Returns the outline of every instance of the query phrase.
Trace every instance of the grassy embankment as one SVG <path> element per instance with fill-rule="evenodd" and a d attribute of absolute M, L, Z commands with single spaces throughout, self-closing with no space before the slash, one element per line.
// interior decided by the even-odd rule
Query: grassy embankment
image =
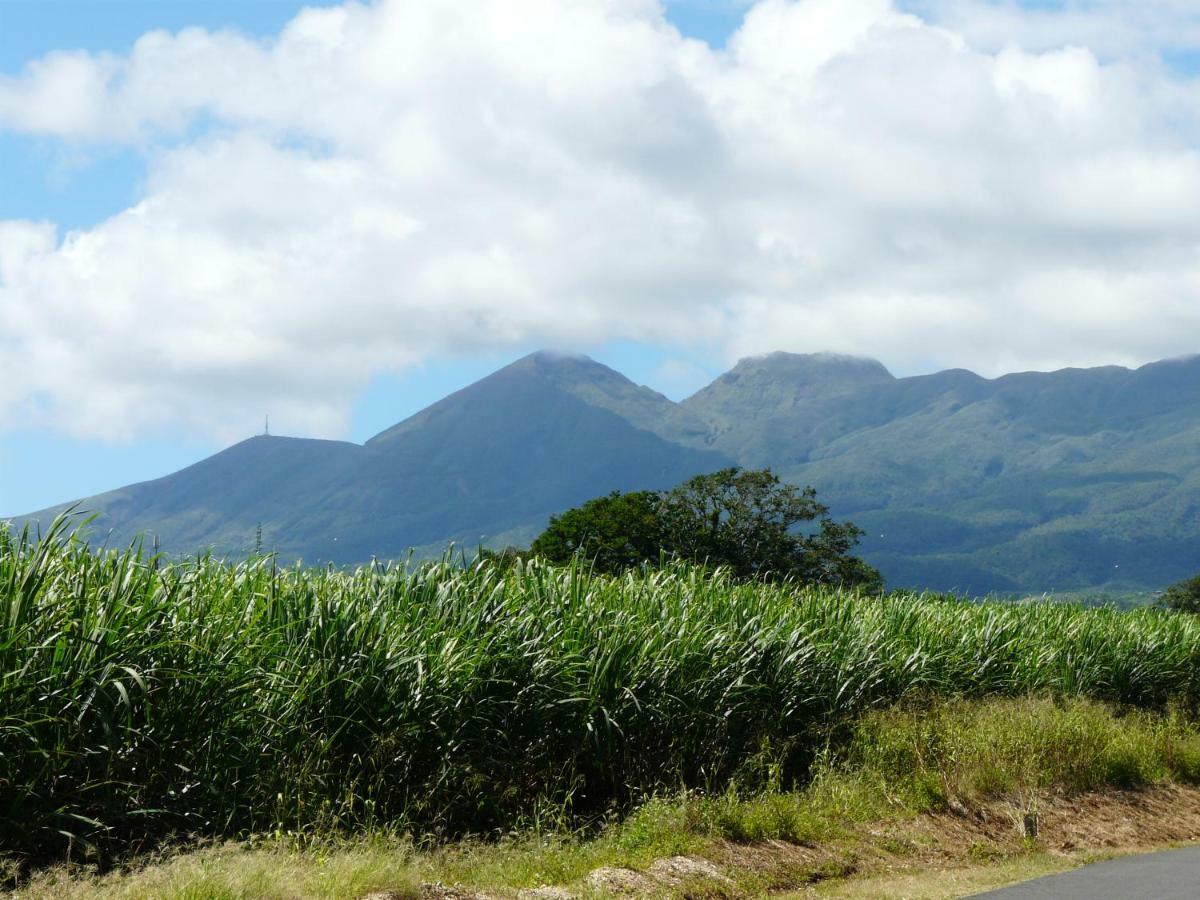
<path fill-rule="evenodd" d="M 198 900 L 313 897 L 352 900 L 380 890 L 399 898 L 441 896 L 427 887 L 439 883 L 466 886 L 460 896 L 514 897 L 523 889 L 556 884 L 588 897 L 588 874 L 603 866 L 653 871 L 654 861 L 682 854 L 715 861 L 728 880 L 653 886 L 668 895 L 694 897 L 760 896 L 793 890 L 851 897 L 949 897 L 1080 863 L 1089 857 L 1162 844 L 1162 816 L 1130 823 L 1149 832 L 1135 842 L 1112 841 L 1114 821 L 1145 814 L 1136 802 L 1066 822 L 1089 836 L 1073 855 L 1049 854 L 1045 843 L 1019 832 L 1030 816 L 1049 825 L 1075 797 L 1086 807 L 1088 791 L 1200 783 L 1200 730 L 1176 717 L 1127 710 L 1122 716 L 1094 700 L 1025 699 L 953 700 L 866 713 L 836 750 L 817 763 L 803 788 L 747 791 L 732 785 L 714 796 L 693 792 L 652 799 L 603 830 L 573 834 L 552 822 L 553 830 L 427 846 L 388 833 L 302 840 L 267 837 L 215 846 L 101 876 L 69 867 L 43 870 L 18 894 L 28 900 L 120 898 Z M 1194 809 L 1181 810 L 1177 793 L 1158 800 L 1169 818 L 1167 835 L 1181 835 L 1176 819 L 1200 825 L 1200 791 L 1184 796 Z M 976 821 L 987 810 L 991 824 Z"/>
<path fill-rule="evenodd" d="M 351 897 L 358 883 L 459 876 L 511 885 L 572 880 L 589 865 L 703 850 L 717 839 L 838 842 L 853 823 L 906 815 L 971 798 L 1099 787 L 1197 780 L 1200 751 L 1191 717 L 1200 697 L 1200 626 L 1189 617 L 1048 605 L 972 604 L 930 597 L 879 597 L 746 585 L 684 567 L 617 578 L 533 565 L 506 573 L 436 564 L 415 572 L 369 567 L 354 573 L 275 568 L 269 559 L 232 567 L 208 560 L 167 567 L 128 553 L 95 557 L 77 545 L 0 538 L 0 843 L 17 860 L 45 863 L 71 854 L 112 859 L 178 835 L 225 837 L 271 833 L 320 847 L 340 834 L 451 836 L 557 832 L 617 819 L 594 840 L 459 848 L 402 853 L 385 837 L 336 857 L 363 875 L 328 877 L 333 859 L 323 849 L 291 858 L 299 877 L 336 885 L 316 894 Z M 1061 699 L 976 703 L 943 698 L 1026 698 L 1033 694 Z M 240 851 L 239 872 L 271 856 Z M 900 702 L 922 702 L 933 712 L 887 711 Z"/>

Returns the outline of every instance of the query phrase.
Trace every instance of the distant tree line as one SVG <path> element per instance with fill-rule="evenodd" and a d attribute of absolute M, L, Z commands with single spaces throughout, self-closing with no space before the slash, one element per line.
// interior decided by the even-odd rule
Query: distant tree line
<path fill-rule="evenodd" d="M 480 551 L 484 557 L 501 564 L 533 555 L 560 564 L 581 557 L 602 573 L 616 573 L 669 559 L 681 559 L 727 568 L 738 578 L 758 580 L 790 579 L 807 584 L 835 585 L 879 589 L 883 583 L 879 572 L 851 553 L 863 533 L 854 523 L 834 521 L 811 487 L 801 489 L 783 482 L 769 470 L 750 471 L 732 468 L 695 477 L 667 491 L 614 492 L 552 517 L 546 530 L 534 540 L 529 550 Z"/>
<path fill-rule="evenodd" d="M 1160 605 L 1179 612 L 1200 613 L 1200 575 L 1199 575 L 1174 585 L 1167 589 L 1159 600 Z"/>

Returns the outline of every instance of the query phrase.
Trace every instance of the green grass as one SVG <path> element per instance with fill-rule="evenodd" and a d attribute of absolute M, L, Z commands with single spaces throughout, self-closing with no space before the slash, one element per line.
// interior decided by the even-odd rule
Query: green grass
<path fill-rule="evenodd" d="M 782 586 L 745 585 L 687 566 L 604 579 L 581 568 L 526 565 L 507 571 L 442 563 L 414 569 L 367 567 L 354 571 L 278 569 L 270 558 L 233 566 L 207 559 L 172 566 L 131 553 L 95 555 L 60 536 L 38 543 L 11 534 L 0 536 L 0 845 L 28 860 L 128 853 L 179 835 L 235 836 L 254 832 L 298 836 L 370 831 L 434 836 L 490 835 L 607 820 L 654 795 L 695 788 L 717 796 L 734 782 L 749 791 L 803 785 L 861 715 L 914 697 L 1078 696 L 1151 710 L 1193 710 L 1200 699 L 1200 625 L 1192 618 L 1146 609 L 1124 612 L 1056 604 L 1010 606 L 914 596 L 876 597 Z M 1142 762 L 1117 755 L 1106 766 L 1142 774 Z"/>
<path fill-rule="evenodd" d="M 919 809 L 954 797 L 987 798 L 1054 788 L 1076 794 L 1108 787 L 1135 787 L 1168 779 L 1185 783 L 1200 782 L 1200 742 L 1190 720 L 1174 715 L 1164 717 L 1130 709 L 1119 718 L 1103 714 L 1087 701 L 1058 706 L 1046 700 L 1027 699 L 1003 704 L 980 705 L 961 700 L 937 706 L 917 717 L 906 711 L 885 711 L 868 715 L 858 726 L 847 755 L 854 770 L 876 773 L 881 780 L 919 792 L 912 804 Z"/>
<path fill-rule="evenodd" d="M 503 897 L 542 884 L 580 887 L 589 871 L 604 865 L 646 870 L 654 860 L 681 854 L 721 859 L 720 842 L 804 844 L 821 851 L 816 858 L 758 855 L 744 865 L 727 867 L 736 896 L 766 895 L 817 882 L 837 882 L 863 868 L 867 877 L 861 889 L 851 883 L 831 890 L 839 896 L 892 896 L 871 878 L 877 872 L 903 881 L 907 897 L 913 885 L 996 884 L 1047 865 L 1035 842 L 990 843 L 983 834 L 959 856 L 941 860 L 959 870 L 949 879 L 907 871 L 898 876 L 886 859 L 870 868 L 880 851 L 907 864 L 938 837 L 935 833 L 905 827 L 915 815 L 942 809 L 950 797 L 972 806 L 999 800 L 1018 809 L 1046 794 L 1075 794 L 1086 790 L 1200 781 L 1200 730 L 1173 715 L 1120 711 L 1087 699 L 1018 698 L 940 701 L 867 713 L 850 731 L 846 743 L 814 767 L 814 779 L 803 789 L 745 792 L 732 785 L 718 794 L 689 793 L 653 799 L 596 834 L 526 832 L 487 842 L 473 840 L 423 847 L 404 837 L 374 836 L 309 840 L 262 838 L 240 844 L 225 844 L 101 875 L 77 867 L 43 870 L 23 885 L 18 897 L 213 900 L 217 898 L 356 898 L 378 889 L 418 898 L 423 882 L 464 885 Z"/>

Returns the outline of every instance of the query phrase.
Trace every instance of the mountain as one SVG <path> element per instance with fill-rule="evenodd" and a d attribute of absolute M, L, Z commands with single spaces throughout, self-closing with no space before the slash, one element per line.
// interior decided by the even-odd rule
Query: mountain
<path fill-rule="evenodd" d="M 1035 591 L 1103 586 L 1134 589 L 1157 588 L 1200 570 L 1200 357 L 1156 363 L 1133 371 L 1118 367 L 1009 375 L 991 381 L 961 370 L 896 380 L 867 362 L 854 367 L 837 358 L 777 355 L 744 362 L 681 405 L 711 425 L 706 445 L 751 466 L 770 465 L 788 480 L 817 486 L 825 501 L 867 530 L 862 552 L 893 584 L 983 591 Z M 737 422 L 737 409 L 752 410 L 752 417 Z"/>
<path fill-rule="evenodd" d="M 707 425 L 702 444 L 722 449 L 745 466 L 779 468 L 807 457 L 810 450 L 846 432 L 845 416 L 862 416 L 861 401 L 852 404 L 844 401 L 852 394 L 870 398 L 896 381 L 881 364 L 873 360 L 829 354 L 800 355 L 779 352 L 741 360 L 733 369 L 679 405 L 689 414 Z"/>
<path fill-rule="evenodd" d="M 413 547 L 439 553 L 452 540 L 466 545 L 530 541 L 552 514 L 606 491 L 667 487 L 696 474 L 734 464 L 731 459 L 711 449 L 688 447 L 654 432 L 687 418 L 670 400 L 587 358 L 542 352 L 533 354 L 438 402 L 362 444 L 263 436 L 251 438 L 175 474 L 84 500 L 80 507 L 101 512 L 92 529 L 118 546 L 145 532 L 170 552 L 211 549 L 218 553 L 243 554 L 254 545 L 260 526 L 263 543 L 288 558 L 345 563 L 403 556 Z M 47 521 L 60 507 L 15 520 Z"/>
<path fill-rule="evenodd" d="M 94 529 L 120 544 L 145 531 L 171 552 L 245 553 L 261 525 L 263 542 L 288 558 L 345 563 L 400 556 L 410 548 L 434 554 L 448 543 L 500 545 L 530 541 L 552 514 L 607 491 L 665 487 L 726 465 L 770 466 L 791 482 L 814 485 L 836 515 L 864 526 L 863 555 L 895 585 L 976 592 L 1157 588 L 1200 571 L 1200 357 L 1159 362 L 1134 370 L 1112 367 L 984 378 L 962 369 L 897 379 L 875 360 L 829 354 L 774 354 L 746 359 L 693 396 L 677 404 L 586 357 L 544 352 L 530 355 L 384 431 L 364 444 L 268 437 L 254 437 L 176 474 L 84 500 L 82 507 L 102 512 Z M 20 519 L 48 520 L 54 509 Z"/>

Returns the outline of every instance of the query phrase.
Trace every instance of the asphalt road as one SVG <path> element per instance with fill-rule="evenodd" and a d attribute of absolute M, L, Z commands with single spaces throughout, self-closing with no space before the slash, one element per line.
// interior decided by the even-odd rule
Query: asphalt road
<path fill-rule="evenodd" d="M 1200 846 L 1183 849 L 1121 858 L 1090 865 L 1062 874 L 1043 877 L 1007 888 L 976 895 L 974 900 L 1081 900 L 1200 900 Z"/>

